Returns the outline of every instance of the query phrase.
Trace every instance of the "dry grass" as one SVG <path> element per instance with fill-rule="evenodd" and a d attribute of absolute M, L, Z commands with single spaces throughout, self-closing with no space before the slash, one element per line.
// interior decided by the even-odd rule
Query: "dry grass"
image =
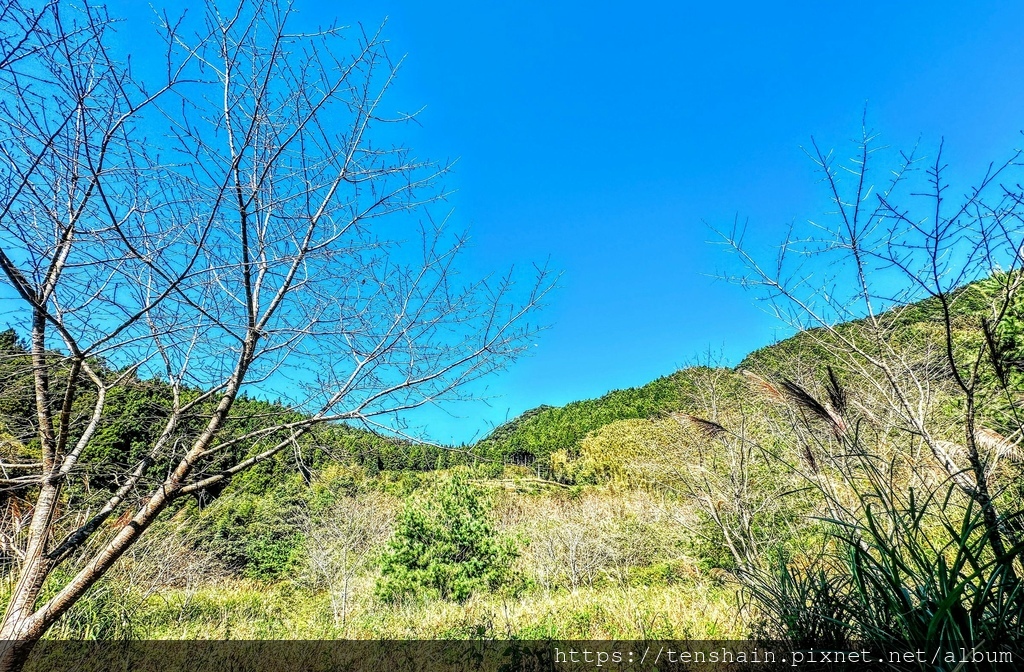
<path fill-rule="evenodd" d="M 151 592 L 133 619 L 139 637 L 159 639 L 252 639 L 415 638 L 421 639 L 518 638 L 634 639 L 639 638 L 723 638 L 743 636 L 745 629 L 739 620 L 735 587 L 701 574 L 686 553 L 685 508 L 650 492 L 596 487 L 576 493 L 557 488 L 525 492 L 494 486 L 492 509 L 498 531 L 516 535 L 522 544 L 517 573 L 522 579 L 515 588 L 499 593 L 477 594 L 465 603 L 438 600 L 383 603 L 373 593 L 378 570 L 371 566 L 352 580 L 345 621 L 335 618 L 329 592 L 297 578 L 272 585 L 221 577 L 197 586 L 164 586 Z M 393 517 L 396 511 L 389 509 L 381 514 Z"/>
<path fill-rule="evenodd" d="M 372 581 L 366 581 L 356 597 L 348 623 L 343 629 L 334 625 L 326 594 L 234 581 L 209 586 L 190 596 L 176 591 L 150 598 L 146 610 L 136 615 L 136 623 L 143 628 L 142 636 L 155 639 L 376 639 L 554 638 L 575 639 L 637 639 L 648 638 L 713 639 L 740 638 L 745 631 L 737 616 L 735 589 L 707 579 L 663 586 L 607 586 L 569 591 L 535 591 L 518 596 L 479 595 L 462 604 L 447 601 L 411 602 L 395 605 L 378 603 L 372 596 Z"/>

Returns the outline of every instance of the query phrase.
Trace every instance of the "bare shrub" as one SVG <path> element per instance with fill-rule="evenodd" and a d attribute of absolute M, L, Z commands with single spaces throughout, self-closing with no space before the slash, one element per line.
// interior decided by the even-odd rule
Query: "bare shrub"
<path fill-rule="evenodd" d="M 675 505 L 658 500 L 653 494 L 645 492 L 618 492 L 613 496 L 596 491 L 577 499 L 561 498 L 532 498 L 515 506 L 513 511 L 506 509 L 503 519 L 506 525 L 521 532 L 528 540 L 523 559 L 527 570 L 540 585 L 548 589 L 566 586 L 572 589 L 591 586 L 605 581 L 626 582 L 632 570 L 665 559 L 678 559 L 683 556 L 684 540 L 675 521 L 683 515 Z"/>
<path fill-rule="evenodd" d="M 368 491 L 340 497 L 329 506 L 319 511 L 305 510 L 303 524 L 307 550 L 307 565 L 301 579 L 312 587 L 326 591 L 329 596 L 333 621 L 336 627 L 346 627 L 350 601 L 357 577 L 372 568 L 391 533 L 399 505 L 395 498 L 373 491 Z"/>

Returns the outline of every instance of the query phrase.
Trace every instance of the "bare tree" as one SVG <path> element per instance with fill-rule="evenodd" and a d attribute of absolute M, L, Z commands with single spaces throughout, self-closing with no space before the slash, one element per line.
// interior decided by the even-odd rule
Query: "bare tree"
<path fill-rule="evenodd" d="M 446 195 L 440 182 L 448 167 L 420 159 L 394 141 L 393 125 L 412 117 L 384 114 L 382 103 L 398 69 L 378 31 L 303 28 L 291 7 L 269 0 L 241 0 L 227 9 L 208 3 L 200 30 L 165 18 L 152 42 L 163 64 L 133 63 L 111 52 L 114 24 L 102 9 L 87 3 L 77 10 L 54 1 L 34 9 L 17 0 L 3 0 L 0 7 L 0 293 L 6 320 L 29 331 L 40 464 L 5 465 L 3 489 L 31 493 L 32 513 L 0 633 L 7 645 L 0 670 L 16 669 L 37 639 L 88 590 L 175 500 L 227 482 L 236 474 L 288 448 L 320 422 L 353 421 L 380 428 L 392 427 L 396 414 L 466 393 L 465 384 L 508 364 L 535 330 L 525 321 L 550 286 L 545 271 L 527 289 L 516 288 L 511 276 L 467 282 L 457 278 L 456 261 L 466 239 L 448 235 L 429 207 Z M 110 390 L 137 377 L 161 379 L 171 392 L 156 438 L 141 461 L 116 473 L 117 488 L 102 499 L 67 508 L 61 500 L 67 484 L 82 473 L 82 458 L 108 415 Z M 225 434 L 237 398 L 271 389 L 297 411 L 248 431 Z M 54 569 L 72 563 L 72 577 L 55 585 Z M 90 404 L 85 418 L 75 417 L 83 399 Z M 52 596 L 39 600 L 46 581 Z M 168 466 L 154 479 L 152 466 Z"/>
<path fill-rule="evenodd" d="M 1016 537 L 1002 522 L 994 501 L 992 477 L 997 462 L 1011 452 L 1024 431 L 1019 412 L 1020 389 L 1007 374 L 1021 363 L 1008 361 L 1001 335 L 1020 305 L 1022 246 L 1024 242 L 1024 196 L 1019 185 L 1019 150 L 1002 164 L 990 164 L 978 182 L 958 200 L 950 198 L 941 143 L 932 158 L 924 159 L 917 150 L 898 154 L 897 166 L 873 184 L 878 140 L 865 126 L 849 162 L 841 162 L 813 142 L 808 153 L 819 169 L 834 208 L 806 237 L 789 235 L 773 264 L 759 263 L 736 230 L 722 237 L 747 267 L 739 282 L 759 288 L 777 314 L 802 333 L 803 344 L 822 354 L 815 377 L 827 380 L 820 396 L 789 380 L 782 394 L 825 421 L 839 437 L 860 431 L 842 417 L 841 407 L 849 401 L 865 422 L 914 438 L 934 462 L 982 510 L 994 556 L 1006 559 Z M 856 382 L 861 400 L 836 398 L 842 388 L 832 370 L 823 370 L 827 360 Z M 804 442 L 808 450 L 829 448 L 808 433 Z M 930 333 L 919 333 L 924 323 L 930 325 Z M 914 320 L 913 311 L 928 313 Z"/>
<path fill-rule="evenodd" d="M 324 511 L 311 511 L 308 507 L 303 511 L 302 523 L 308 543 L 308 578 L 314 587 L 326 590 L 330 601 L 334 627 L 346 630 L 355 580 L 381 553 L 390 534 L 399 507 L 393 499 L 372 491 L 341 497 Z"/>
<path fill-rule="evenodd" d="M 737 573 L 753 571 L 763 563 L 766 549 L 777 548 L 783 541 L 783 531 L 797 514 L 798 504 L 786 495 L 796 489 L 797 480 L 789 469 L 781 469 L 776 454 L 759 440 L 764 437 L 780 436 L 779 428 L 755 406 L 758 399 L 746 392 L 744 378 L 709 358 L 706 365 L 692 368 L 687 376 L 695 392 L 687 413 L 674 413 L 660 421 L 666 429 L 663 440 L 649 442 L 638 450 L 633 467 L 646 482 L 674 493 L 697 514 L 678 521 L 708 547 L 728 554 Z"/>

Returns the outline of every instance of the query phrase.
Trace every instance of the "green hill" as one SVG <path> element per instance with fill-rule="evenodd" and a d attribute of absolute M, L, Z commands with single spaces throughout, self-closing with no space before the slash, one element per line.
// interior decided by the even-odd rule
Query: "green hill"
<path fill-rule="evenodd" d="M 473 446 L 475 453 L 511 462 L 530 462 L 544 469 L 552 453 L 564 450 L 571 456 L 577 453 L 581 440 L 590 433 L 621 420 L 648 419 L 676 412 L 691 412 L 697 404 L 707 367 L 689 367 L 664 376 L 642 386 L 612 391 L 598 398 L 573 402 L 561 407 L 543 406 L 530 410 L 500 426 Z M 835 361 L 835 351 L 846 348 L 819 328 L 800 332 L 793 336 L 750 353 L 732 371 L 736 373 L 750 371 L 766 377 L 815 378 L 824 379 L 827 367 Z M 938 299 L 930 298 L 915 303 L 893 307 L 878 318 L 888 338 L 908 343 L 936 342 L 942 338 L 943 310 Z M 996 291 L 990 279 L 969 284 L 952 294 L 950 306 L 958 344 L 977 347 L 982 341 L 981 321 L 991 310 L 991 294 Z M 864 320 L 839 324 L 837 331 L 863 343 L 866 348 L 873 348 Z"/>
<path fill-rule="evenodd" d="M 472 447 L 474 453 L 514 461 L 521 460 L 546 462 L 552 453 L 561 450 L 573 451 L 588 433 L 619 420 L 647 418 L 685 408 L 691 400 L 695 390 L 684 370 L 657 379 L 643 386 L 612 391 L 597 399 L 574 402 L 561 407 L 542 406 L 528 411 L 511 421 L 502 425 Z"/>

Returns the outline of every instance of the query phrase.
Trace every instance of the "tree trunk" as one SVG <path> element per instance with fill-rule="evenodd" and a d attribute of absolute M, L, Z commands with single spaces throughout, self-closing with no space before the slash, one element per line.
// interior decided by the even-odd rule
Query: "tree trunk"
<path fill-rule="evenodd" d="M 27 632 L 18 632 L 14 630 L 10 630 L 6 627 L 0 633 L 0 672 L 21 672 L 31 652 L 42 636 L 45 631 L 41 620 Z"/>

